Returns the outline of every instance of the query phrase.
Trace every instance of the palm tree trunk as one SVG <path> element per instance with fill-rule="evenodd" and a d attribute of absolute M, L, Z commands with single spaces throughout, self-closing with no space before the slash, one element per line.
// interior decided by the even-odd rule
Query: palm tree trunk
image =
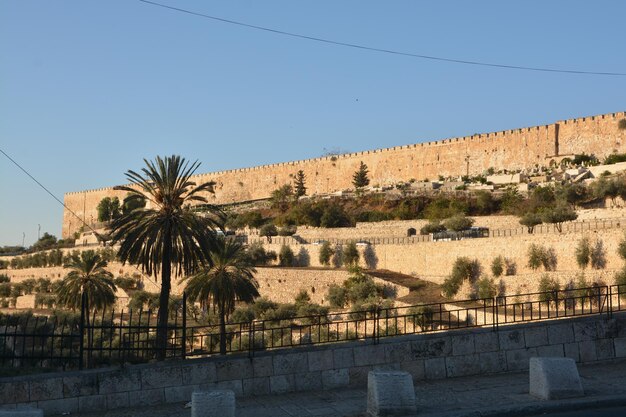
<path fill-rule="evenodd" d="M 172 248 L 171 237 L 169 231 L 166 231 L 165 233 L 161 272 L 161 290 L 159 300 L 159 306 L 157 322 L 156 351 L 158 360 L 164 360 L 166 356 L 167 340 L 168 330 L 167 332 L 169 299 L 171 287 L 171 256 Z"/>
<path fill-rule="evenodd" d="M 226 352 L 226 331 L 225 316 L 224 307 L 222 304 L 219 306 L 220 326 L 220 354 L 225 356 Z"/>

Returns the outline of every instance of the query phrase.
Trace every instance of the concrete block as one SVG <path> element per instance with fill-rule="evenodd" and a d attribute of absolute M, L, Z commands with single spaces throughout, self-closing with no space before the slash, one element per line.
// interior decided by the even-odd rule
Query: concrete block
<path fill-rule="evenodd" d="M 180 366 L 152 366 L 141 369 L 142 390 L 182 385 L 182 372 Z"/>
<path fill-rule="evenodd" d="M 390 343 L 384 345 L 385 353 L 385 361 L 389 363 L 396 362 L 400 362 L 407 361 L 412 359 L 412 355 L 411 342 L 406 342 Z"/>
<path fill-rule="evenodd" d="M 29 401 L 36 401 L 58 399 L 63 398 L 63 378 L 49 378 L 44 376 L 38 380 L 29 380 Z"/>
<path fill-rule="evenodd" d="M 99 390 L 99 394 L 109 394 L 121 392 L 136 391 L 141 390 L 141 375 L 139 370 L 131 370 L 125 369 L 125 370 L 109 372 L 105 372 L 98 375 Z"/>
<path fill-rule="evenodd" d="M 524 330 L 525 346 L 528 347 L 534 347 L 548 345 L 548 333 L 546 327 L 532 327 Z"/>
<path fill-rule="evenodd" d="M 307 353 L 302 352 L 300 353 L 291 353 L 275 355 L 273 359 L 273 372 L 274 376 L 279 375 L 301 373 L 308 371 L 308 360 Z"/>
<path fill-rule="evenodd" d="M 558 344 L 571 343 L 575 341 L 574 336 L 574 332 L 571 324 L 555 324 L 548 326 L 548 340 L 549 344 Z"/>
<path fill-rule="evenodd" d="M 89 396 L 98 394 L 98 377 L 96 373 L 86 373 L 63 377 L 63 396 L 66 397 Z"/>
<path fill-rule="evenodd" d="M 161 404 L 165 402 L 164 392 L 163 388 L 155 388 L 157 389 L 143 390 L 131 393 L 132 403 L 133 405 L 142 406 L 147 406 Z"/>
<path fill-rule="evenodd" d="M 529 363 L 529 358 L 537 356 L 537 352 L 536 348 L 526 348 L 522 349 L 511 350 L 506 352 L 507 360 L 507 371 L 523 370 L 528 369 Z"/>
<path fill-rule="evenodd" d="M 45 415 L 67 415 L 77 413 L 79 409 L 78 398 L 77 397 L 73 398 L 68 398 L 42 401 L 38 401 L 37 406 L 38 408 L 42 409 Z"/>
<path fill-rule="evenodd" d="M 448 356 L 452 353 L 452 346 L 450 337 L 441 337 L 443 338 L 438 338 L 416 341 L 412 341 L 412 354 L 414 359 Z"/>
<path fill-rule="evenodd" d="M 273 375 L 273 360 L 272 356 L 266 356 L 262 357 L 255 357 L 252 359 L 253 377 L 257 378 L 258 377 L 268 377 Z"/>
<path fill-rule="evenodd" d="M 238 379 L 249 378 L 253 377 L 252 364 L 250 359 L 244 358 L 229 359 L 216 363 L 216 369 L 217 381 L 222 381 Z"/>
<path fill-rule="evenodd" d="M 308 368 L 310 372 L 319 371 L 333 369 L 333 352 L 331 348 L 323 350 L 308 352 Z"/>
<path fill-rule="evenodd" d="M 496 352 L 488 352 L 480 353 L 479 356 L 480 372 L 486 374 L 490 373 L 494 373 L 505 372 L 507 369 L 506 355 L 505 352 L 500 351 Z"/>
<path fill-rule="evenodd" d="M 524 348 L 525 346 L 524 332 L 521 330 L 513 330 L 509 331 L 502 331 L 498 333 L 499 337 L 499 345 L 501 349 L 506 351 L 511 350 Z"/>
<path fill-rule="evenodd" d="M 295 385 L 295 391 L 303 391 L 322 390 L 322 384 L 321 371 L 311 372 L 299 373 L 294 375 Z"/>
<path fill-rule="evenodd" d="M 244 395 L 249 396 L 262 395 L 266 395 L 270 393 L 270 386 L 269 377 L 265 376 L 266 377 L 258 377 L 247 379 L 242 380 L 243 391 Z"/>
<path fill-rule="evenodd" d="M 227 390 L 216 390 L 212 391 L 197 391 L 192 393 L 191 401 L 192 405 L 191 410 L 191 417 L 235 417 L 235 411 L 236 407 L 235 400 L 235 396 L 234 392 Z"/>
<path fill-rule="evenodd" d="M 107 409 L 107 399 L 105 395 L 92 395 L 88 396 L 83 396 L 78 398 L 78 406 L 79 412 L 83 412 L 102 411 Z"/>
<path fill-rule="evenodd" d="M 536 348 L 538 356 L 543 357 L 564 357 L 564 350 L 563 345 L 559 344 L 555 345 L 540 346 Z"/>
<path fill-rule="evenodd" d="M 454 335 L 451 337 L 452 347 L 452 354 L 456 356 L 457 355 L 469 355 L 475 352 L 474 340 L 474 336 L 470 334 L 463 335 Z"/>
<path fill-rule="evenodd" d="M 425 379 L 441 379 L 446 377 L 446 367 L 445 358 L 432 358 L 428 359 L 425 359 L 424 363 L 425 367 Z"/>
<path fill-rule="evenodd" d="M 23 408 L 25 409 L 0 410 L 0 417 L 44 417 L 44 410 L 36 408 Z"/>
<path fill-rule="evenodd" d="M 405 372 L 389 372 L 371 371 L 368 376 L 368 383 L 367 412 L 369 416 L 377 417 L 412 414 L 416 412 L 415 393 L 411 376 Z"/>
<path fill-rule="evenodd" d="M 344 368 L 350 368 L 354 366 L 354 357 L 352 348 L 348 348 L 344 349 L 339 349 L 333 350 L 333 363 L 335 369 Z"/>
<path fill-rule="evenodd" d="M 344 369 L 326 370 L 321 372 L 322 386 L 323 390 L 328 390 L 337 388 L 346 387 L 350 384 L 350 374 L 347 368 L 342 368 Z"/>
<path fill-rule="evenodd" d="M 499 347 L 498 333 L 494 332 L 485 332 L 483 333 L 478 333 L 474 335 L 475 352 L 478 353 L 498 351 Z"/>
<path fill-rule="evenodd" d="M 577 397 L 584 395 L 578 371 L 574 360 L 567 358 L 554 358 L 532 357 L 529 364 L 529 390 L 530 394 L 541 399 L 548 400 Z"/>
<path fill-rule="evenodd" d="M 355 366 L 364 366 L 385 363 L 385 349 L 384 345 L 368 345 L 364 346 L 360 346 L 353 348 Z"/>
<path fill-rule="evenodd" d="M 270 387 L 270 394 L 279 394 L 283 393 L 292 392 L 295 390 L 295 385 L 294 374 L 288 375 L 277 375 L 269 377 Z"/>
<path fill-rule="evenodd" d="M 182 365 L 181 369 L 182 385 L 190 385 L 217 382 L 217 376 L 215 362 L 199 362 L 197 363 L 192 363 L 188 365 Z"/>
<path fill-rule="evenodd" d="M 193 392 L 199 390 L 199 385 L 184 385 L 186 386 L 167 387 L 163 388 L 164 395 L 164 399 L 165 403 L 169 403 L 186 402 L 190 401 Z"/>
<path fill-rule="evenodd" d="M 452 356 L 445 358 L 446 366 L 446 373 L 447 377 L 455 377 L 480 374 L 480 368 L 479 355 L 477 354 L 472 355 Z"/>

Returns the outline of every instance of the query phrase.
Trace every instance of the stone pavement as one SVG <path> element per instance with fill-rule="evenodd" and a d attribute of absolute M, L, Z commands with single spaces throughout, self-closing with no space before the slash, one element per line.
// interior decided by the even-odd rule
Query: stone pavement
<path fill-rule="evenodd" d="M 419 381 L 415 384 L 418 417 L 481 417 L 505 415 L 510 416 L 530 416 L 558 410 L 575 410 L 626 405 L 626 360 L 615 360 L 591 365 L 578 366 L 585 394 L 582 398 L 552 401 L 540 401 L 528 395 L 528 372 L 454 378 L 441 380 Z M 292 417 L 311 416 L 328 417 L 332 416 L 361 417 L 366 416 L 366 387 L 358 388 L 262 396 L 237 399 L 237 417 Z M 71 414 L 80 417 L 187 417 L 191 415 L 190 409 L 181 403 L 95 413 Z"/>

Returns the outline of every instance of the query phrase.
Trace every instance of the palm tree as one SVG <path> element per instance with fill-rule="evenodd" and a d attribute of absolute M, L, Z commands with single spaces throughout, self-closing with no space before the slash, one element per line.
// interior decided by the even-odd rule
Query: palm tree
<path fill-rule="evenodd" d="M 245 253 L 243 245 L 234 240 L 220 238 L 217 242 L 216 246 L 209 254 L 212 266 L 192 276 L 184 279 L 187 281 L 185 291 L 190 299 L 206 305 L 211 305 L 218 312 L 220 325 L 220 354 L 226 354 L 226 319 L 234 311 L 236 300 L 249 303 L 259 296 L 258 284 L 254 278 L 255 269 Z"/>
<path fill-rule="evenodd" d="M 57 290 L 57 299 L 58 303 L 74 310 L 81 307 L 81 303 L 83 298 L 85 303 L 84 308 L 87 313 L 87 324 L 89 321 L 89 312 L 92 310 L 103 310 L 115 303 L 115 297 L 116 287 L 113 281 L 113 274 L 106 270 L 107 262 L 92 250 L 88 250 L 78 254 L 73 255 L 65 266 L 71 270 L 63 279 Z"/>
<path fill-rule="evenodd" d="M 146 166 L 139 172 L 129 170 L 125 175 L 130 182 L 129 186 L 119 186 L 114 188 L 128 193 L 124 200 L 124 206 L 134 208 L 116 219 L 109 226 L 113 244 L 120 244 L 118 256 L 122 263 L 140 264 L 143 272 L 149 275 L 161 275 L 161 286 L 157 324 L 156 346 L 158 359 L 164 359 L 167 345 L 167 330 L 168 308 L 171 285 L 171 276 L 187 275 L 193 273 L 199 265 L 210 261 L 206 256 L 214 241 L 212 230 L 223 223 L 223 215 L 217 207 L 210 205 L 201 193 L 213 193 L 214 182 L 205 182 L 198 185 L 190 179 L 199 166 L 198 162 L 189 163 L 179 156 L 174 155 L 166 158 L 157 157 L 155 161 L 144 160 Z M 203 204 L 204 212 L 192 207 L 191 203 Z"/>

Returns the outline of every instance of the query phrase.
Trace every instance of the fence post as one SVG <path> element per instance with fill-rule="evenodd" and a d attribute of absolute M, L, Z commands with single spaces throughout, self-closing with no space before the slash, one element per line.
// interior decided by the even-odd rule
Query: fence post
<path fill-rule="evenodd" d="M 186 292 L 183 292 L 182 299 L 183 308 L 182 313 L 182 338 L 181 349 L 182 359 L 185 360 L 186 356 L 186 338 L 187 316 L 187 297 Z"/>
<path fill-rule="evenodd" d="M 79 331 L 80 335 L 79 340 L 80 340 L 79 349 L 79 370 L 83 370 L 84 354 L 84 342 L 85 320 L 85 304 L 86 294 L 84 291 L 81 296 L 81 313 L 79 327 Z"/>

